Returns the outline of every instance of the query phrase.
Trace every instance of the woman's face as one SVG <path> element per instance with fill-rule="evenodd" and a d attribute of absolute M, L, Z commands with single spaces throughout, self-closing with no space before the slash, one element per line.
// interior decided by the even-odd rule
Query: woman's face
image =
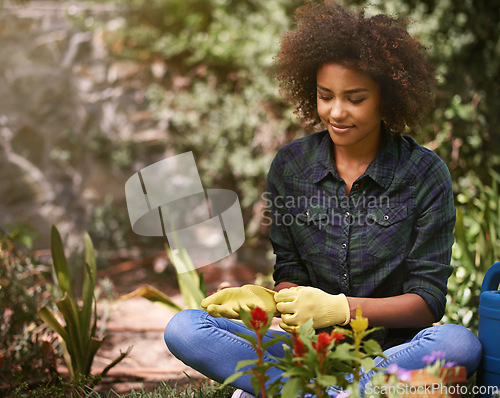
<path fill-rule="evenodd" d="M 381 128 L 381 105 L 380 90 L 377 84 L 365 73 L 333 63 L 328 63 L 321 66 L 317 72 L 317 108 L 320 119 L 328 130 L 331 138 L 336 146 L 343 147 L 347 149 L 362 149 L 364 153 L 372 145 L 375 151 L 379 143 Z"/>

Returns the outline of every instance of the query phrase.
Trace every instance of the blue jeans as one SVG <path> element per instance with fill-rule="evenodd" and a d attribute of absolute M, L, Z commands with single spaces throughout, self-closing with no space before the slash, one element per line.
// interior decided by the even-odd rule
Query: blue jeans
<path fill-rule="evenodd" d="M 176 314 L 168 324 L 165 331 L 164 338 L 170 352 L 187 365 L 215 381 L 222 382 L 229 376 L 234 373 L 237 363 L 241 360 L 256 358 L 256 354 L 249 342 L 235 334 L 237 332 L 250 334 L 249 330 L 240 322 L 210 316 L 207 312 L 198 310 L 185 310 Z M 384 367 L 391 363 L 397 363 L 401 368 L 410 369 L 418 369 L 426 366 L 422 359 L 426 355 L 430 355 L 434 351 L 441 351 L 445 353 L 446 360 L 455 362 L 458 366 L 465 366 L 469 376 L 475 372 L 480 362 L 482 349 L 480 343 L 473 333 L 466 328 L 458 325 L 447 324 L 427 328 L 421 331 L 411 340 L 403 344 L 388 349 L 383 353 L 389 359 L 375 358 L 375 366 Z M 269 346 L 264 360 L 273 361 L 268 355 L 279 357 L 284 357 L 283 342 Z M 250 376 L 242 376 L 231 385 L 244 390 L 253 393 L 253 389 L 250 383 Z M 268 373 L 272 381 L 281 377 L 282 371 L 273 367 Z M 361 380 L 361 390 L 371 377 L 371 373 L 366 373 Z M 272 338 L 272 333 L 286 334 L 286 332 L 272 330 L 267 333 L 265 340 Z"/>

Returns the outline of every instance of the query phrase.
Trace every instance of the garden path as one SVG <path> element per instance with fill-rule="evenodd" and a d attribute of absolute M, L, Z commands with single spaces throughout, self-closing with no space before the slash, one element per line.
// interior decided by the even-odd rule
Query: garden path
<path fill-rule="evenodd" d="M 97 389 L 101 391 L 112 389 L 118 393 L 124 393 L 129 391 L 133 388 L 138 390 L 142 387 L 148 391 L 159 386 L 161 380 L 170 384 L 178 383 L 182 385 L 188 382 L 185 373 L 194 379 L 199 379 L 204 377 L 185 365 L 174 357 L 168 350 L 163 340 L 163 332 L 167 323 L 174 316 L 173 312 L 161 306 L 141 298 L 133 298 L 111 304 L 109 320 L 107 326 L 107 340 L 94 360 L 93 373 L 97 374 L 114 359 L 131 346 L 130 353 L 119 364 L 112 368 Z M 181 296 L 172 296 L 175 301 L 181 303 Z"/>
<path fill-rule="evenodd" d="M 110 303 L 101 303 L 100 310 L 108 311 L 109 315 L 106 330 L 107 337 L 103 346 L 98 352 L 94 362 L 92 374 L 97 374 L 115 358 L 132 346 L 130 354 L 110 371 L 96 389 L 104 394 L 112 390 L 118 393 L 127 393 L 133 389 L 150 391 L 158 387 L 162 381 L 171 385 L 176 384 L 180 386 L 190 383 L 189 377 L 197 382 L 204 380 L 204 376 L 182 363 L 169 352 L 163 340 L 163 330 L 175 313 L 165 307 L 142 298 L 134 298 L 126 300 L 117 300 Z M 149 284 L 159 289 L 168 295 L 182 307 L 183 301 L 176 285 L 176 277 L 173 270 L 160 273 L 154 271 L 155 261 L 128 261 L 101 272 L 100 277 L 110 277 L 117 295 L 127 294 L 143 284 Z M 202 268 L 208 293 L 214 292 L 221 283 L 228 283 L 233 286 L 240 286 L 246 283 L 254 283 L 256 275 L 248 266 L 233 263 L 229 265 L 210 265 Z"/>

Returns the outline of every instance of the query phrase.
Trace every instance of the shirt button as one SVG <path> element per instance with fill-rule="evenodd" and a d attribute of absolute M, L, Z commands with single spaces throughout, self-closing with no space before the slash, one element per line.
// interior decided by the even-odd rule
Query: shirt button
<path fill-rule="evenodd" d="M 348 248 L 347 247 L 347 244 L 345 243 L 344 243 L 340 246 L 344 249 Z"/>
<path fill-rule="evenodd" d="M 388 215 L 384 215 L 383 219 L 386 221 L 389 220 L 389 216 Z"/>
<path fill-rule="evenodd" d="M 347 273 L 344 273 L 342 276 L 344 280 L 347 280 L 348 276 Z"/>
<path fill-rule="evenodd" d="M 356 189 L 360 188 L 359 187 L 359 184 L 357 183 L 355 184 L 354 184 L 353 188 Z"/>
<path fill-rule="evenodd" d="M 347 218 L 351 215 L 350 214 L 347 210 L 345 213 L 345 217 Z"/>

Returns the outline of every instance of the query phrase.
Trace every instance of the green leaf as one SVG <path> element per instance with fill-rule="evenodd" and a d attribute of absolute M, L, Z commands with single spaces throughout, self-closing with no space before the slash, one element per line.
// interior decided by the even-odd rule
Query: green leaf
<path fill-rule="evenodd" d="M 259 380 L 256 376 L 252 376 L 250 379 L 250 382 L 254 390 L 256 396 L 259 396 L 259 393 L 261 389 L 261 384 Z"/>
<path fill-rule="evenodd" d="M 458 207 L 456 214 L 455 233 L 455 237 L 463 253 L 463 257 L 467 264 L 469 270 L 475 268 L 475 262 L 472 255 L 468 245 L 468 240 L 466 236 L 464 222 L 464 214 L 462 210 Z"/>
<path fill-rule="evenodd" d="M 196 270 L 186 250 L 181 245 L 176 234 L 174 232 L 173 237 L 176 247 L 180 247 L 180 249 L 172 250 L 168 247 L 166 247 L 167 254 L 170 260 L 176 269 L 179 289 L 188 308 L 197 309 L 201 309 L 201 302 L 206 296 L 206 291 L 204 288 L 204 282 Z"/>
<path fill-rule="evenodd" d="M 385 328 L 381 327 L 376 327 L 368 329 L 362 333 L 362 339 L 364 339 L 369 335 L 379 330 L 383 330 Z"/>
<path fill-rule="evenodd" d="M 370 370 L 374 367 L 374 362 L 373 358 L 369 357 L 365 357 L 360 360 L 360 363 L 363 368 L 363 371 L 366 372 Z"/>
<path fill-rule="evenodd" d="M 316 380 L 318 384 L 324 387 L 335 386 L 337 383 L 337 378 L 333 375 L 327 375 L 321 374 L 317 376 Z"/>
<path fill-rule="evenodd" d="M 366 353 L 372 356 L 378 356 L 382 354 L 383 354 L 383 350 L 381 348 L 379 344 L 376 340 L 371 339 L 363 342 L 363 347 Z"/>
<path fill-rule="evenodd" d="M 280 342 L 280 341 L 285 343 L 286 336 L 282 335 L 284 336 L 277 335 L 279 336 L 274 337 L 267 341 L 262 343 L 262 348 L 265 350 L 271 346 L 275 344 Z"/>
<path fill-rule="evenodd" d="M 244 367 L 252 365 L 256 365 L 258 363 L 258 359 L 247 359 L 249 360 L 244 360 L 238 361 L 237 365 L 235 369 L 235 370 L 239 370 Z"/>
<path fill-rule="evenodd" d="M 299 334 L 302 339 L 306 339 L 311 340 L 315 337 L 316 333 L 314 328 L 313 327 L 313 320 L 314 319 L 310 318 L 304 324 L 300 326 L 299 330 Z"/>
<path fill-rule="evenodd" d="M 224 387 L 232 383 L 236 380 L 247 373 L 240 371 L 238 371 L 227 377 L 220 387 Z"/>
<path fill-rule="evenodd" d="M 90 374 L 91 371 L 91 367 L 95 356 L 97 352 L 104 342 L 104 339 L 98 339 L 94 337 L 91 337 L 88 346 L 85 366 L 83 374 L 86 375 Z"/>
<path fill-rule="evenodd" d="M 51 251 L 52 261 L 59 287 L 63 295 L 67 292 L 70 297 L 74 298 L 74 294 L 71 287 L 71 280 L 69 268 L 65 254 L 60 234 L 56 227 L 52 224 L 51 230 L 50 247 Z"/>
<path fill-rule="evenodd" d="M 118 298 L 121 300 L 125 300 L 131 298 L 141 297 L 149 300 L 150 301 L 164 305 L 171 310 L 177 312 L 184 310 L 182 308 L 170 299 L 167 295 L 155 288 L 149 285 L 143 285 L 130 293 L 123 295 Z"/>
<path fill-rule="evenodd" d="M 70 376 L 75 376 L 75 372 L 73 367 L 72 360 L 71 356 L 68 350 L 65 342 L 63 338 L 59 334 L 59 339 L 62 349 L 62 354 L 68 370 Z"/>
<path fill-rule="evenodd" d="M 266 385 L 266 393 L 268 394 L 269 398 L 281 396 L 279 393 L 281 389 L 281 384 L 278 383 L 282 381 L 279 379 L 278 379 L 270 385 Z"/>
<path fill-rule="evenodd" d="M 299 397 L 300 395 L 301 390 L 302 386 L 302 381 L 298 378 L 290 378 L 285 384 L 282 391 L 281 396 L 284 397 Z"/>
<path fill-rule="evenodd" d="M 69 339 L 67 333 L 65 329 L 59 322 L 48 308 L 44 306 L 38 310 L 38 315 L 42 320 L 46 324 L 65 341 Z"/>
<path fill-rule="evenodd" d="M 253 336 L 245 333 L 235 332 L 236 335 L 243 338 L 251 343 L 251 344 L 255 345 L 257 344 L 257 340 L 256 337 Z"/>
<path fill-rule="evenodd" d="M 79 323 L 79 312 L 75 301 L 66 292 L 62 299 L 56 301 L 56 305 L 63 316 L 66 323 L 66 329 L 68 333 L 67 338 L 65 341 L 69 353 L 70 353 L 74 367 L 75 372 L 76 372 L 85 367 L 80 364 L 85 363 L 86 357 L 87 342 L 84 336 L 86 331 L 81 329 Z"/>
<path fill-rule="evenodd" d="M 198 274 L 199 278 L 199 289 L 201 293 L 202 297 L 202 299 L 207 296 L 206 290 L 206 286 L 204 278 L 203 273 L 200 273 Z M 200 302 L 201 304 L 201 301 Z"/>
<path fill-rule="evenodd" d="M 89 331 L 90 335 L 92 335 L 91 321 L 92 317 L 95 285 L 96 285 L 97 271 L 94 248 L 90 237 L 87 233 L 84 235 L 85 255 L 85 263 L 83 289 L 83 303 L 81 324 L 81 328 L 85 331 Z"/>
<path fill-rule="evenodd" d="M 274 312 L 268 312 L 267 315 L 267 321 L 263 328 L 261 330 L 263 335 L 264 334 L 265 334 L 271 325 L 274 317 Z"/>
<path fill-rule="evenodd" d="M 252 327 L 250 323 L 251 316 L 249 312 L 241 308 L 239 310 L 240 319 L 248 329 L 252 330 Z"/>
<path fill-rule="evenodd" d="M 349 361 L 353 360 L 355 357 L 353 345 L 345 343 L 337 346 L 336 347 L 334 351 L 330 354 L 332 357 L 340 360 Z"/>
<path fill-rule="evenodd" d="M 196 270 L 185 272 L 177 275 L 178 283 L 180 291 L 188 308 L 197 309 L 202 309 L 201 302 L 206 296 L 199 288 L 200 284 L 200 279 L 198 274 Z"/>
<path fill-rule="evenodd" d="M 311 378 L 312 376 L 311 372 L 310 371 L 307 367 L 303 366 L 296 366 L 296 365 L 293 367 L 288 369 L 283 373 L 283 377 L 294 377 L 298 376 L 306 378 Z"/>

